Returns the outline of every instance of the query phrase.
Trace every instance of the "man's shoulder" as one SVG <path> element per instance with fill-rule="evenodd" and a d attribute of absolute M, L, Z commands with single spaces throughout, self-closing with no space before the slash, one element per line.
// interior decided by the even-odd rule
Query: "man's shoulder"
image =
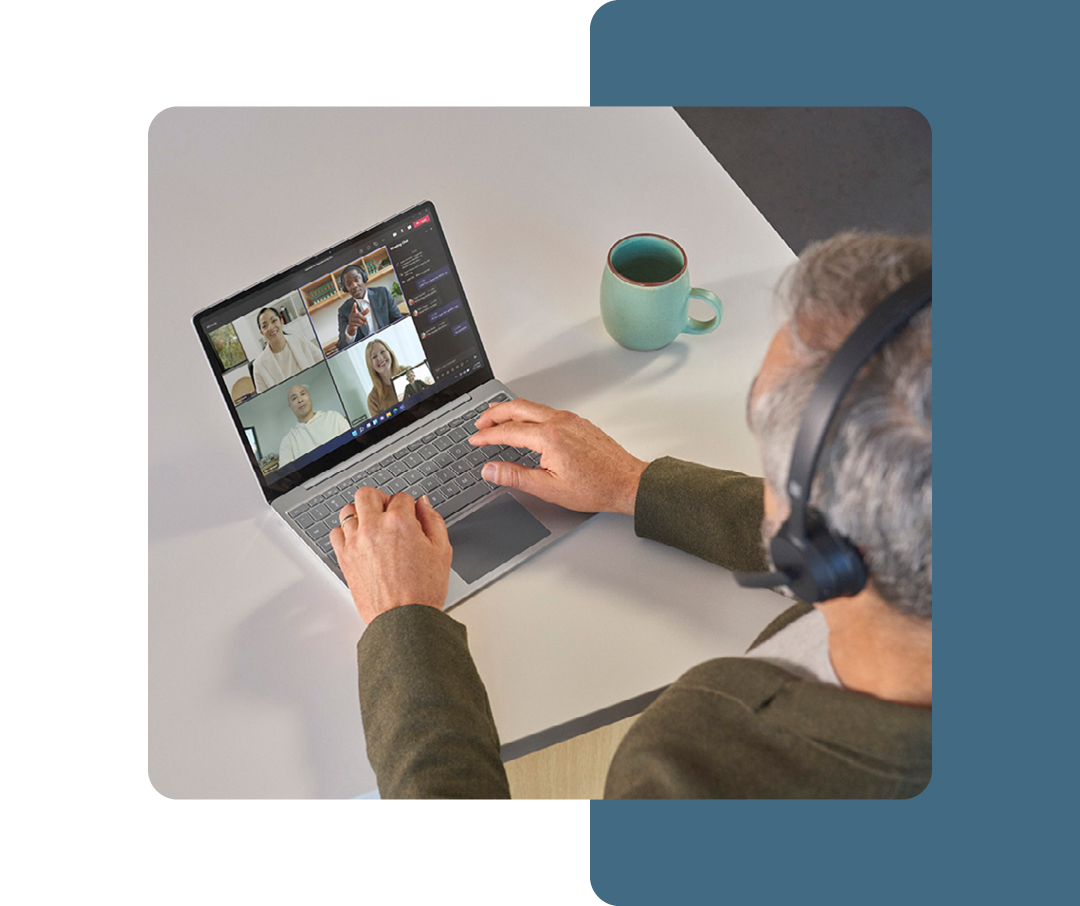
<path fill-rule="evenodd" d="M 771 663 L 751 658 L 719 658 L 695 666 L 665 690 L 640 716 L 627 735 L 612 764 L 606 796 L 642 798 L 902 798 L 916 795 L 928 784 L 931 766 L 931 712 L 867 697 L 836 686 L 806 681 Z"/>

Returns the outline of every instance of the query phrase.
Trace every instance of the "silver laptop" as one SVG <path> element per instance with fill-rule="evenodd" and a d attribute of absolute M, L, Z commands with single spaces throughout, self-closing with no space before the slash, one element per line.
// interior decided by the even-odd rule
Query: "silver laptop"
<path fill-rule="evenodd" d="M 498 446 L 475 448 L 466 442 L 489 402 L 514 397 L 493 375 L 433 204 L 425 201 L 194 315 L 194 325 L 232 417 L 239 437 L 267 501 L 324 564 L 344 582 L 328 537 L 340 510 L 360 486 L 371 485 L 390 493 L 426 494 L 446 521 L 454 555 L 446 607 L 452 606 L 583 523 L 589 517 L 489 483 L 479 477 L 484 461 L 497 458 L 537 467 L 540 457 L 532 451 Z"/>

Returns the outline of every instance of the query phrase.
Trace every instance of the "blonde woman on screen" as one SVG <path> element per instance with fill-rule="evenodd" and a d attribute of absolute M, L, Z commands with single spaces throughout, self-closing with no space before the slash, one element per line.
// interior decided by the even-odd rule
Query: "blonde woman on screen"
<path fill-rule="evenodd" d="M 366 347 L 365 354 L 368 370 L 373 386 L 367 400 L 368 411 L 372 416 L 391 408 L 400 401 L 393 386 L 392 377 L 400 371 L 395 354 L 382 340 L 375 339 Z"/>

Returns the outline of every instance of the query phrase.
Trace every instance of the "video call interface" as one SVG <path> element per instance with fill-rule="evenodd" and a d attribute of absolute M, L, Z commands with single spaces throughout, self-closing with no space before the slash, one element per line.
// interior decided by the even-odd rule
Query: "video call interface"
<path fill-rule="evenodd" d="M 313 461 L 333 447 L 373 429 L 483 365 L 481 350 L 431 212 L 419 207 L 408 216 L 298 269 L 200 321 L 256 462 L 268 481 Z"/>

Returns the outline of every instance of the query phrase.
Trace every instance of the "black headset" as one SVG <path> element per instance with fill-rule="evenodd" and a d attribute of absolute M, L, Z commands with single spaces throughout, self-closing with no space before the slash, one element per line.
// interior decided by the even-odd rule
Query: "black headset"
<path fill-rule="evenodd" d="M 831 530 L 822 516 L 808 505 L 813 479 L 826 436 L 844 397 L 859 371 L 872 355 L 931 301 L 931 269 L 927 269 L 884 300 L 856 328 L 833 357 L 814 390 L 808 403 L 796 438 L 787 487 L 791 508 L 789 516 L 770 543 L 770 552 L 776 571 L 765 573 L 735 573 L 736 580 L 743 586 L 765 588 L 786 586 L 801 600 L 811 603 L 855 595 L 865 587 L 868 572 L 860 554 L 849 541 Z"/>

